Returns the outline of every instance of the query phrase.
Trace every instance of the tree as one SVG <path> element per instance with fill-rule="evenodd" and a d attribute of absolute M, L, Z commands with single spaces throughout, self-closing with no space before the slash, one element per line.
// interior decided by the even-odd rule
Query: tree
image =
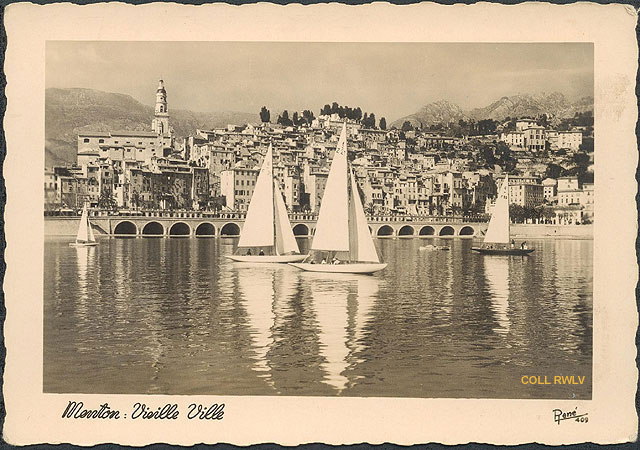
<path fill-rule="evenodd" d="M 371 113 L 369 117 L 369 128 L 376 128 L 376 121 L 375 114 L 373 113 Z"/>
<path fill-rule="evenodd" d="M 339 106 L 337 102 L 333 102 L 331 108 L 331 114 L 334 114 L 339 112 Z"/>
<path fill-rule="evenodd" d="M 278 119 L 277 123 L 282 125 L 285 126 L 291 126 L 293 123 L 291 119 L 289 118 L 288 111 L 284 110 L 282 114 L 278 118 Z"/>
<path fill-rule="evenodd" d="M 382 130 L 386 130 L 386 126 L 387 126 L 385 117 L 381 117 L 381 118 L 379 122 L 379 128 Z"/>
<path fill-rule="evenodd" d="M 297 111 L 293 113 L 293 117 L 292 120 L 294 125 L 299 125 L 299 120 Z"/>
<path fill-rule="evenodd" d="M 103 190 L 100 195 L 98 202 L 98 207 L 104 209 L 110 209 L 108 210 L 114 209 L 118 205 L 113 195 L 112 191 L 108 190 Z"/>
<path fill-rule="evenodd" d="M 265 107 L 267 106 L 264 106 L 261 108 L 260 115 L 261 122 L 266 123 L 270 122 L 270 111 Z"/>
<path fill-rule="evenodd" d="M 562 167 L 556 164 L 551 163 L 547 165 L 547 167 L 545 171 L 545 178 L 551 178 L 556 179 L 560 177 L 562 173 L 563 169 Z"/>
<path fill-rule="evenodd" d="M 321 115 L 330 115 L 331 113 L 331 107 L 329 104 L 325 104 L 323 108 L 321 109 L 320 114 Z"/>
<path fill-rule="evenodd" d="M 313 112 L 309 110 L 304 110 L 302 114 L 302 117 L 305 122 L 309 125 L 311 125 L 311 124 L 315 118 Z"/>
<path fill-rule="evenodd" d="M 413 127 L 410 121 L 409 120 L 405 120 L 403 124 L 401 129 L 404 133 L 405 132 L 413 130 Z"/>
<path fill-rule="evenodd" d="M 479 134 L 483 135 L 490 134 L 494 134 L 496 130 L 497 126 L 497 122 L 491 119 L 483 119 L 485 120 L 480 120 L 478 123 L 478 130 Z"/>

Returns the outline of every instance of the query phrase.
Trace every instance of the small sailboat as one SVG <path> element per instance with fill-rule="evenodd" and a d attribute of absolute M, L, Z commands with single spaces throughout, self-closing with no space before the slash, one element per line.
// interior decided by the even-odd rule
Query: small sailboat
<path fill-rule="evenodd" d="M 509 191 L 508 174 L 503 181 L 498 194 L 498 197 L 493 208 L 491 217 L 483 243 L 481 247 L 472 247 L 472 250 L 483 254 L 504 255 L 526 255 L 534 251 L 534 249 L 528 249 L 522 244 L 520 248 L 510 247 L 510 228 L 509 205 Z"/>
<path fill-rule="evenodd" d="M 311 249 L 325 254 L 320 264 L 315 259 L 309 262 L 291 264 L 300 269 L 313 272 L 354 273 L 370 274 L 384 269 L 388 264 L 381 263 L 371 236 L 353 172 L 349 166 L 347 156 L 346 124 L 344 124 L 332 162 L 320 208 L 315 234 L 313 238 Z"/>
<path fill-rule="evenodd" d="M 226 257 L 238 262 L 285 263 L 302 261 L 309 255 L 300 255 L 299 249 L 293 233 L 281 191 L 273 175 L 273 167 L 272 146 L 270 145 L 262 165 L 249 206 L 244 226 L 241 232 L 238 248 L 244 254 L 228 255 Z"/>
<path fill-rule="evenodd" d="M 82 247 L 97 246 L 98 244 L 95 238 L 94 233 L 89 220 L 87 207 L 85 202 L 80 220 L 79 226 L 75 242 L 68 244 L 73 247 Z"/>

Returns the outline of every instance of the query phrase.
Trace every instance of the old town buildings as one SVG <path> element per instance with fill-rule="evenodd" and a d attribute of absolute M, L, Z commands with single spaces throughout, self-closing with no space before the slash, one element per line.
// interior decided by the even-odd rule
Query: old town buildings
<path fill-rule="evenodd" d="M 344 121 L 338 114 L 322 115 L 308 123 L 289 126 L 266 123 L 201 130 L 179 139 L 172 133 L 165 83 L 161 79 L 156 92 L 155 112 L 149 131 L 114 131 L 78 134 L 76 165 L 45 170 L 45 206 L 47 210 L 77 209 L 85 202 L 97 208 L 128 210 L 151 209 L 246 210 L 252 195 L 263 156 L 270 144 L 274 149 L 274 173 L 290 211 L 319 212 L 330 162 L 337 143 L 339 129 Z M 511 130 L 498 128 L 496 135 L 456 136 L 430 130 L 366 128 L 357 120 L 347 120 L 349 155 L 366 212 L 371 215 L 474 215 L 487 213 L 496 194 L 496 186 L 509 171 L 511 203 L 529 211 L 542 208 L 559 208 L 559 215 L 546 214 L 544 220 L 572 223 L 593 219 L 593 184 L 578 182 L 578 176 L 549 176 L 550 164 L 567 173 L 575 169 L 574 155 L 582 148 L 583 131 L 559 131 L 540 125 L 535 119 L 519 119 Z M 589 164 L 592 156 L 584 155 L 580 164 Z M 539 213 L 535 220 L 543 220 Z"/>

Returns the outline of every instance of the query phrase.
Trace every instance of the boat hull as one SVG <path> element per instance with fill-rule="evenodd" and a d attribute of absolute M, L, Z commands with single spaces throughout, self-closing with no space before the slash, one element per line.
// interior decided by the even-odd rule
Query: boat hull
<path fill-rule="evenodd" d="M 75 242 L 71 242 L 73 243 L 69 243 L 69 246 L 74 247 L 90 247 L 97 246 L 98 244 L 98 242 L 88 242 L 84 243 L 80 242 L 81 243 Z"/>
<path fill-rule="evenodd" d="M 472 247 L 472 250 L 482 254 L 495 255 L 527 255 L 533 252 L 535 249 L 522 249 L 518 248 L 510 249 L 493 249 L 478 247 Z"/>
<path fill-rule="evenodd" d="M 291 263 L 289 264 L 299 269 L 311 272 L 334 273 L 370 274 L 384 269 L 388 265 L 385 263 L 365 263 L 343 264 L 322 264 L 300 263 Z"/>
<path fill-rule="evenodd" d="M 263 263 L 290 263 L 301 262 L 309 256 L 307 255 L 239 255 L 225 255 L 225 257 L 232 260 L 236 262 Z"/>

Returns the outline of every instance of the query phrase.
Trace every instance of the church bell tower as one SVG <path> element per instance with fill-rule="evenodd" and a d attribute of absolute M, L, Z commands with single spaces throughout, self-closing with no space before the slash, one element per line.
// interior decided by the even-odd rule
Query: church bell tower
<path fill-rule="evenodd" d="M 169 114 L 167 104 L 167 96 L 163 80 L 160 78 L 156 94 L 155 117 L 152 123 L 152 130 L 161 136 L 170 134 L 169 121 Z"/>

